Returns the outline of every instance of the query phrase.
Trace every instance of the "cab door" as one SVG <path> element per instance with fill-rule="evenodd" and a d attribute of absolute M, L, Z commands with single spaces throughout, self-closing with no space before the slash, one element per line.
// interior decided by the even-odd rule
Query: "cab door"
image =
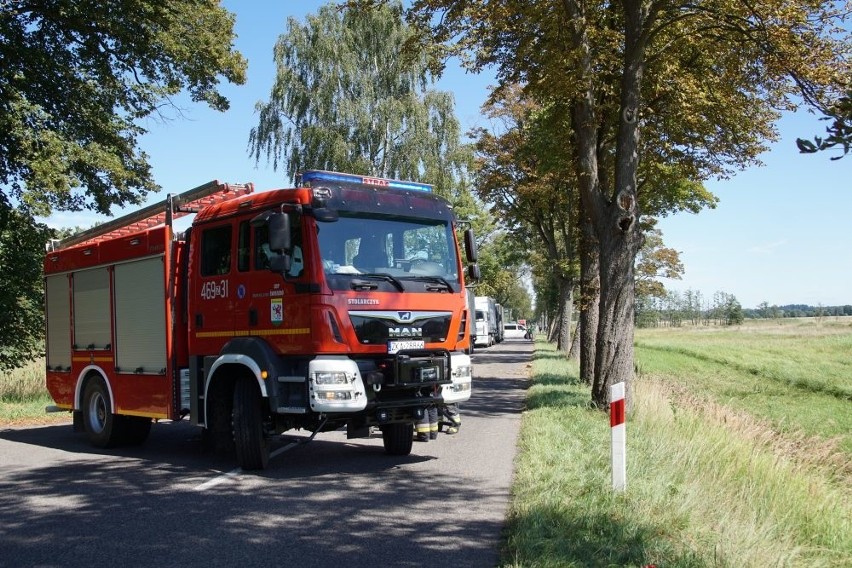
<path fill-rule="evenodd" d="M 234 309 L 235 334 L 242 337 L 249 336 L 264 338 L 280 353 L 304 352 L 309 348 L 310 332 L 310 300 L 306 283 L 308 278 L 305 263 L 301 224 L 296 216 L 291 226 L 291 240 L 293 244 L 292 263 L 286 278 L 281 274 L 269 269 L 269 260 L 275 253 L 271 252 L 268 245 L 268 229 L 266 225 L 252 226 L 247 218 L 238 222 L 238 258 L 234 281 L 235 288 Z"/>
<path fill-rule="evenodd" d="M 196 275 L 190 290 L 189 312 L 190 338 L 196 342 L 192 352 L 200 354 L 217 354 L 223 345 L 234 336 L 234 311 L 235 292 L 233 280 L 235 248 L 233 223 L 229 223 L 207 225 L 196 228 L 198 233 L 195 242 L 197 250 L 193 251 L 191 272 Z"/>

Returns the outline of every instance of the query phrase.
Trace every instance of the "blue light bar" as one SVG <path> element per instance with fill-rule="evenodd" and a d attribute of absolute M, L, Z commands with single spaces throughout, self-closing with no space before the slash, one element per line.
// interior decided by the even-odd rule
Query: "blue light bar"
<path fill-rule="evenodd" d="M 306 185 L 310 183 L 321 182 L 332 182 L 356 184 L 379 188 L 388 188 L 408 190 L 432 193 L 432 185 L 416 182 L 395 180 L 365 176 L 318 170 L 309 170 L 301 173 L 301 184 Z"/>

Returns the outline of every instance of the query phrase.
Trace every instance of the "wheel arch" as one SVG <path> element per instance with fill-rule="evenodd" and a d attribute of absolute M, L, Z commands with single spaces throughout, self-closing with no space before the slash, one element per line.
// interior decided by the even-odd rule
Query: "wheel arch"
<path fill-rule="evenodd" d="M 95 377 L 100 377 L 106 385 L 110 400 L 110 412 L 114 414 L 116 402 L 112 387 L 107 375 L 102 368 L 96 365 L 90 365 L 82 369 L 79 373 L 75 388 L 74 402 L 74 406 L 73 410 L 78 411 L 82 411 L 82 398 L 84 394 L 87 383 Z"/>
<path fill-rule="evenodd" d="M 233 339 L 224 346 L 207 371 L 204 387 L 205 425 L 209 423 L 212 397 L 210 393 L 218 393 L 219 398 L 233 393 L 234 384 L 238 378 L 245 377 L 253 378 L 259 390 L 261 397 L 267 400 L 274 395 L 274 382 L 280 374 L 281 363 L 279 358 L 266 341 L 258 338 L 247 337 Z"/>

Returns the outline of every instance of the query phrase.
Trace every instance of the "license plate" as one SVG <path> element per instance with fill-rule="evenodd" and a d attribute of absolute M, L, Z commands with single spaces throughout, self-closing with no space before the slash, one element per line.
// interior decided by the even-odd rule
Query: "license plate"
<path fill-rule="evenodd" d="M 426 343 L 422 340 L 407 340 L 403 341 L 388 341 L 388 354 L 394 354 L 400 351 L 409 350 L 424 349 Z"/>

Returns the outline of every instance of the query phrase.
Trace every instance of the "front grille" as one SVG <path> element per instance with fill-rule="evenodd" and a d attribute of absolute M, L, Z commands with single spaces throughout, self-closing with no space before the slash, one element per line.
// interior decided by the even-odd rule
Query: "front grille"
<path fill-rule="evenodd" d="M 442 342 L 446 341 L 452 317 L 451 312 L 382 311 L 351 311 L 349 316 L 359 342 L 363 344 L 385 344 L 390 340 L 422 339 L 427 343 Z"/>

